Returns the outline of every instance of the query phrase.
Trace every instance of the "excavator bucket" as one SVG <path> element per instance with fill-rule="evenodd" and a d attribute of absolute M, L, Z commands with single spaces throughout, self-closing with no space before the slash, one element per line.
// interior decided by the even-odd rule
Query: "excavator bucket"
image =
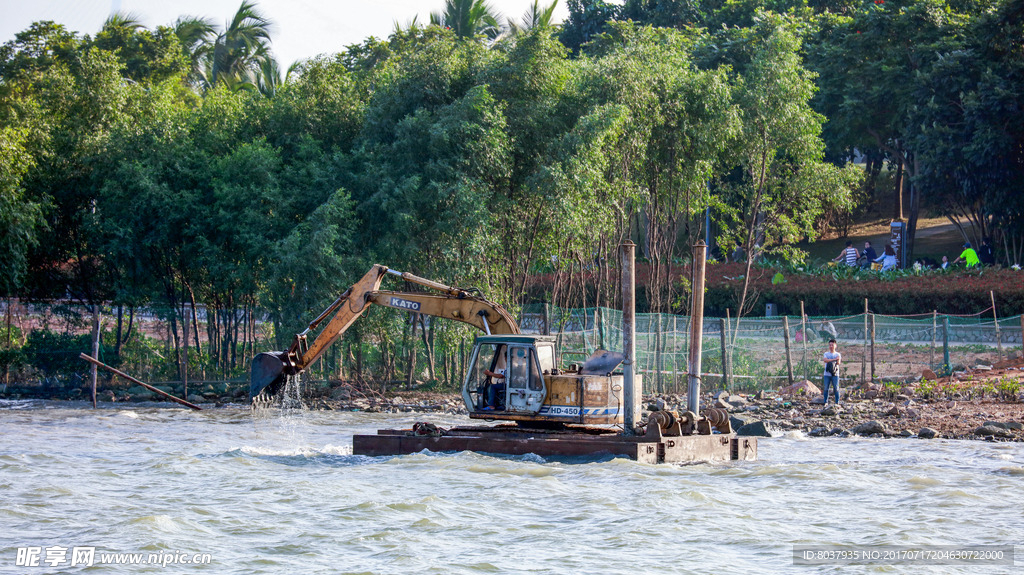
<path fill-rule="evenodd" d="M 286 378 L 285 367 L 286 369 L 285 352 L 264 352 L 255 356 L 251 363 L 250 400 L 262 394 L 272 396 L 276 395 L 284 385 Z"/>

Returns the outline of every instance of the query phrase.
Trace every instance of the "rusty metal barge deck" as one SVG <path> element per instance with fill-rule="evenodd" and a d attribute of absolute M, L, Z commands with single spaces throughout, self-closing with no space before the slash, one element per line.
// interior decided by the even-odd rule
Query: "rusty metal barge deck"
<path fill-rule="evenodd" d="M 417 424 L 412 430 L 382 429 L 375 435 L 356 435 L 353 439 L 353 454 L 372 456 L 397 455 L 416 453 L 425 449 L 434 452 L 452 452 L 469 451 L 513 455 L 535 454 L 544 457 L 599 457 L 605 455 L 628 458 L 645 463 L 695 463 L 757 460 L 757 439 L 748 437 L 738 437 L 733 433 L 721 434 L 665 436 L 656 429 L 642 435 L 624 435 L 614 430 L 594 428 L 579 428 L 564 430 L 526 429 L 513 426 L 438 428 L 428 424 Z"/>

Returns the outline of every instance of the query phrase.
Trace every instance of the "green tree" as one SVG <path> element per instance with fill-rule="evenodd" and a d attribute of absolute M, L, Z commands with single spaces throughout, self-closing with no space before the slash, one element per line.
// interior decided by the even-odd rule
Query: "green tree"
<path fill-rule="evenodd" d="M 25 131 L 9 127 L 0 128 L 0 239 L 0 294 L 7 296 L 14 294 L 20 287 L 28 267 L 28 250 L 38 243 L 38 236 L 44 223 L 41 205 L 28 199 L 22 186 L 22 180 L 32 165 L 33 159 L 23 145 L 26 136 Z"/>
<path fill-rule="evenodd" d="M 501 31 L 499 20 L 500 16 L 486 0 L 446 0 L 444 10 L 440 12 L 435 12 L 430 15 L 430 23 L 451 30 L 460 38 L 476 37 L 479 33 L 493 39 L 497 37 Z"/>
<path fill-rule="evenodd" d="M 882 150 L 892 162 L 913 179 L 921 173 L 919 150 L 912 148 L 909 123 L 911 110 L 920 104 L 915 95 L 927 72 L 941 56 L 962 47 L 964 27 L 969 18 L 964 14 L 953 11 L 945 0 L 915 0 L 908 3 L 877 3 L 866 5 L 851 16 L 829 19 L 809 51 L 809 66 L 817 72 L 821 89 L 816 108 L 831 119 L 834 140 L 846 147 L 870 147 Z M 907 235 L 909 257 L 912 253 L 923 189 L 915 184 L 911 189 Z M 902 184 L 898 183 L 894 192 L 901 194 Z"/>
<path fill-rule="evenodd" d="M 800 43 L 792 28 L 793 22 L 778 16 L 765 15 L 751 39 L 751 60 L 737 78 L 735 100 L 741 111 L 742 134 L 734 145 L 736 170 L 732 177 L 719 183 L 719 190 L 725 197 L 724 216 L 733 222 L 724 234 L 726 241 L 742 246 L 747 256 L 747 265 L 737 318 L 748 312 L 752 302 L 748 300 L 752 264 L 764 253 L 780 253 L 793 260 L 800 256 L 790 245 L 803 237 L 815 238 L 814 221 L 827 206 L 850 206 L 852 189 L 859 179 L 856 168 L 841 169 L 822 161 L 824 146 L 820 136 L 823 117 L 812 110 L 809 104 L 814 92 L 813 75 L 801 66 L 798 54 Z"/>
<path fill-rule="evenodd" d="M 115 53 L 123 64 L 123 76 L 133 81 L 152 83 L 183 76 L 187 71 L 188 65 L 174 30 L 162 26 L 153 31 L 148 30 L 131 15 L 115 14 L 107 19 L 102 28 L 90 42 L 86 41 L 86 46 L 94 46 L 100 49 Z"/>
<path fill-rule="evenodd" d="M 656 29 L 626 24 L 609 24 L 609 34 L 593 44 L 590 52 L 600 56 L 593 61 L 587 90 L 603 102 L 614 103 L 630 111 L 625 131 L 617 147 L 614 165 L 622 167 L 616 177 L 621 188 L 637 190 L 639 200 L 634 207 L 639 213 L 637 227 L 643 253 L 651 261 L 651 272 L 647 286 L 648 300 L 652 310 L 667 311 L 676 299 L 677 284 L 671 270 L 673 262 L 689 255 L 689 247 L 701 234 L 704 210 L 709 206 L 708 181 L 712 178 L 726 148 L 739 129 L 737 112 L 730 100 L 730 90 L 725 69 L 699 70 L 689 56 L 693 38 L 670 29 Z M 686 248 L 682 254 L 677 249 L 681 235 Z"/>
<path fill-rule="evenodd" d="M 550 4 L 545 7 L 540 7 L 539 0 L 535 0 L 518 22 L 510 18 L 507 21 L 507 27 L 512 35 L 519 35 L 524 32 L 540 28 L 550 28 L 553 24 L 552 19 L 555 10 L 558 4 L 558 0 L 553 0 Z"/>

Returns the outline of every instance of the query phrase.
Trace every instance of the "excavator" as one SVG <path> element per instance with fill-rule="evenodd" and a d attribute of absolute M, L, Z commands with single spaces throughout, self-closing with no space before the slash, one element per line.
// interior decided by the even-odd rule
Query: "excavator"
<path fill-rule="evenodd" d="M 463 322 L 477 327 L 483 334 L 476 338 L 461 393 L 470 418 L 512 421 L 521 427 L 556 428 L 569 424 L 623 424 L 623 374 L 614 372 L 625 357 L 620 353 L 598 350 L 584 362 L 564 370 L 557 368 L 555 338 L 550 336 L 521 334 L 516 322 L 503 307 L 486 299 L 478 290 L 453 287 L 376 264 L 295 337 L 288 350 L 260 353 L 252 361 L 250 396 L 254 405 L 266 403 L 284 389 L 288 377 L 298 375 L 315 360 L 373 305 Z M 428 288 L 429 292 L 398 292 L 379 289 L 388 275 Z M 309 334 L 331 318 L 311 343 Z"/>

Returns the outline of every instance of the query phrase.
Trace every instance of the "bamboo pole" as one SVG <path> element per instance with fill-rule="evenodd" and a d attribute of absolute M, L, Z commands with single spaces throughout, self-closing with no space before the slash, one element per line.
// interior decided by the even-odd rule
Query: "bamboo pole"
<path fill-rule="evenodd" d="M 867 372 L 867 360 L 868 348 L 869 328 L 868 321 L 869 323 L 868 315 L 869 311 L 867 297 L 864 300 L 864 343 L 862 357 L 862 368 L 861 379 L 862 383 L 868 383 Z"/>
<path fill-rule="evenodd" d="M 728 321 L 724 318 L 719 318 L 720 326 L 720 333 L 723 376 L 723 386 L 727 391 L 731 391 L 730 365 L 729 358 L 727 351 L 728 327 Z"/>
<path fill-rule="evenodd" d="M 92 345 L 92 351 L 93 355 L 98 357 L 99 353 L 101 331 L 100 318 L 100 308 L 98 304 L 93 304 L 93 322 Z M 97 408 L 97 385 L 98 375 L 96 366 L 93 366 L 90 371 L 91 393 L 91 398 L 94 409 Z"/>
<path fill-rule="evenodd" d="M 945 315 L 943 323 L 943 348 L 944 352 L 943 356 L 944 366 L 942 375 L 949 375 L 952 371 L 952 367 L 950 355 L 949 340 L 949 316 Z"/>
<path fill-rule="evenodd" d="M 794 381 L 790 337 L 788 315 L 783 317 L 784 342 L 787 367 L 788 382 L 791 386 Z"/>
<path fill-rule="evenodd" d="M 932 368 L 934 365 L 934 358 L 936 349 L 937 327 L 937 310 L 933 310 L 933 326 L 932 337 L 931 354 L 929 364 L 929 368 Z"/>
<path fill-rule="evenodd" d="M 871 313 L 870 316 L 870 343 L 871 377 L 873 382 L 876 375 L 876 366 L 875 345 L 876 339 L 875 318 L 875 314 Z"/>
<path fill-rule="evenodd" d="M 994 324 L 995 334 L 999 358 L 1001 362 L 1004 358 L 1004 353 L 1002 345 L 997 313 L 994 297 L 994 291 L 990 291 L 990 295 Z"/>
<path fill-rule="evenodd" d="M 151 391 L 167 398 L 175 402 L 186 406 L 196 410 L 201 410 L 203 409 L 185 400 L 178 398 L 141 381 L 117 369 L 107 365 L 84 353 L 80 353 L 80 357 L 96 366 L 101 367 L 132 382 L 142 386 Z"/>
<path fill-rule="evenodd" d="M 1021 326 L 1022 346 L 1022 358 L 1024 358 L 1024 313 L 1022 313 L 1019 317 L 1020 322 Z"/>
<path fill-rule="evenodd" d="M 807 361 L 807 325 L 804 301 L 800 300 L 801 320 L 802 350 L 801 365 L 802 363 L 804 374 L 804 380 L 809 380 L 809 377 Z"/>

